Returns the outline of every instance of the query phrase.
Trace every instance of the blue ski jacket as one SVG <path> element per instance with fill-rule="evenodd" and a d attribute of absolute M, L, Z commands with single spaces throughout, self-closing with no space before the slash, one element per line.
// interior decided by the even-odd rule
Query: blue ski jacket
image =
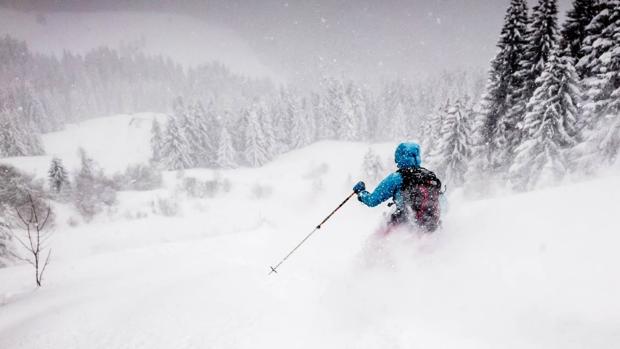
<path fill-rule="evenodd" d="M 394 172 L 381 181 L 372 193 L 364 190 L 358 194 L 358 200 L 370 207 L 374 207 L 392 198 L 397 207 L 401 209 L 404 208 L 404 202 L 401 191 L 403 179 L 400 173 Z M 421 166 L 420 146 L 415 143 L 402 143 L 396 148 L 395 155 L 395 161 L 399 169 L 412 168 L 417 168 Z"/>

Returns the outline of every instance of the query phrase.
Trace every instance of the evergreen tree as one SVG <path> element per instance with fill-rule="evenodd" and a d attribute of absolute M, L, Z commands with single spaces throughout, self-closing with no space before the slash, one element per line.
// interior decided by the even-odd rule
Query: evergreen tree
<path fill-rule="evenodd" d="M 441 141 L 442 137 L 442 129 L 446 119 L 451 104 L 449 100 L 446 100 L 444 104 L 433 113 L 428 121 L 426 142 L 424 142 L 427 161 L 433 168 L 438 163 L 441 157 L 441 149 L 442 145 Z"/>
<path fill-rule="evenodd" d="M 409 130 L 410 126 L 406 113 L 404 105 L 399 101 L 394 108 L 392 113 L 391 126 L 391 140 L 402 141 L 409 139 L 410 134 Z"/>
<path fill-rule="evenodd" d="M 229 169 L 237 167 L 237 164 L 235 160 L 236 154 L 232 141 L 230 134 L 225 126 L 221 128 L 221 130 L 217 155 L 217 164 L 219 168 Z"/>
<path fill-rule="evenodd" d="M 383 166 L 380 158 L 370 147 L 364 156 L 362 168 L 364 177 L 370 185 L 375 184 L 381 179 L 384 174 L 385 170 Z"/>
<path fill-rule="evenodd" d="M 198 105 L 185 106 L 179 97 L 179 103 L 174 108 L 174 113 L 173 117 L 176 121 L 179 131 L 183 136 L 186 142 L 187 146 L 188 157 L 190 158 L 192 166 L 200 166 L 205 164 L 204 156 L 206 155 L 207 151 L 204 146 L 203 134 L 204 130 L 200 122 L 202 115 L 200 115 L 201 110 L 196 108 Z"/>
<path fill-rule="evenodd" d="M 486 159 L 491 154 L 495 153 L 499 147 L 504 146 L 508 137 L 507 132 L 512 132 L 507 126 L 506 114 L 516 98 L 512 95 L 521 88 L 523 82 L 522 77 L 518 75 L 528 38 L 527 34 L 528 14 L 527 4 L 525 0 L 512 0 L 505 17 L 498 44 L 499 51 L 491 63 L 491 68 L 487 82 L 486 91 L 482 98 L 482 104 L 481 117 L 483 122 L 480 130 L 482 137 L 480 143 L 486 153 Z M 496 170 L 502 164 L 495 164 L 490 167 Z"/>
<path fill-rule="evenodd" d="M 309 102 L 304 98 L 301 103 L 298 115 L 294 117 L 291 133 L 291 144 L 293 150 L 299 148 L 312 144 L 314 132 L 314 122 L 312 113 L 312 109 Z"/>
<path fill-rule="evenodd" d="M 282 89 L 276 102 L 272 108 L 273 124 L 274 134 L 276 138 L 276 147 L 278 153 L 283 153 L 290 150 L 291 136 L 291 129 L 294 116 L 297 115 L 297 104 L 292 91 L 288 90 Z"/>
<path fill-rule="evenodd" d="M 216 155 L 217 151 L 217 139 L 219 131 L 218 126 L 219 123 L 216 110 L 213 102 L 208 102 L 205 107 L 200 103 L 197 104 L 197 109 L 201 117 L 199 120 L 199 126 L 202 143 L 202 148 L 205 152 L 203 166 L 210 167 L 215 165 L 217 157 Z"/>
<path fill-rule="evenodd" d="M 585 135 L 586 141 L 575 149 L 579 159 L 580 168 L 586 172 L 598 168 L 603 164 L 612 164 L 617 158 L 620 145 L 619 137 L 620 117 L 620 1 L 607 1 L 602 6 L 602 10 L 588 27 L 589 35 L 586 39 L 585 55 L 579 63 L 586 71 L 584 82 L 586 101 L 584 105 L 584 120 L 581 124 Z"/>
<path fill-rule="evenodd" d="M 246 162 L 253 167 L 258 167 L 264 164 L 269 160 L 266 141 L 262 128 L 259 121 L 259 107 L 257 104 L 253 104 L 247 111 L 248 126 L 246 130 L 245 140 L 246 144 L 244 154 Z"/>
<path fill-rule="evenodd" d="M 335 109 L 340 111 L 339 117 L 340 119 L 339 126 L 339 140 L 354 141 L 359 139 L 359 116 L 356 112 L 348 94 L 344 91 L 340 91 L 341 93 L 338 98 L 334 103 L 340 103 L 340 106 Z"/>
<path fill-rule="evenodd" d="M 586 27 L 586 35 L 582 43 L 580 57 L 581 57 L 575 64 L 580 76 L 584 79 L 594 76 L 600 72 L 600 57 L 613 46 L 613 39 L 609 36 L 610 32 L 604 33 L 608 26 L 613 23 L 614 11 L 620 4 L 617 0 L 599 0 L 595 7 L 595 16 Z"/>
<path fill-rule="evenodd" d="M 606 2 L 604 8 L 595 18 L 588 28 L 589 32 L 584 49 L 585 54 L 578 64 L 584 71 L 584 86 L 586 98 L 584 105 L 585 116 L 583 126 L 591 129 L 599 124 L 605 116 L 617 114 L 620 109 L 620 48 L 620 0 Z"/>
<path fill-rule="evenodd" d="M 275 134 L 274 127 L 271 110 L 266 106 L 264 101 L 262 99 L 259 104 L 260 109 L 258 114 L 259 118 L 259 122 L 263 132 L 265 139 L 265 149 L 267 154 L 269 158 L 272 158 L 278 154 L 277 140 Z"/>
<path fill-rule="evenodd" d="M 48 176 L 51 188 L 57 192 L 55 193 L 60 193 L 63 188 L 69 184 L 68 176 L 61 159 L 54 157 L 52 160 L 49 171 L 48 172 Z"/>
<path fill-rule="evenodd" d="M 583 55 L 582 48 L 587 34 L 586 29 L 596 14 L 597 8 L 597 0 L 573 0 L 573 4 L 572 9 L 568 11 L 566 18 L 561 31 L 561 51 L 567 50 L 571 57 L 577 62 L 581 59 Z"/>
<path fill-rule="evenodd" d="M 354 116 L 354 120 L 356 120 L 357 127 L 356 134 L 356 140 L 369 140 L 369 128 L 368 121 L 366 96 L 361 88 L 352 83 L 348 84 L 347 94 L 348 98 L 351 103 L 353 110 Z"/>
<path fill-rule="evenodd" d="M 330 79 L 327 83 L 327 88 L 324 107 L 324 126 L 323 131 L 325 139 L 337 139 L 343 135 L 341 131 L 342 127 L 341 117 L 343 113 L 342 108 L 344 104 L 344 95 L 345 93 L 342 81 L 334 79 Z"/>
<path fill-rule="evenodd" d="M 532 21 L 528 39 L 524 60 L 529 73 L 525 80 L 526 84 L 530 84 L 529 89 L 535 89 L 536 85 L 535 81 L 542 73 L 545 70 L 546 64 L 557 44 L 557 16 L 558 12 L 557 5 L 557 0 L 539 0 L 538 5 L 533 8 Z"/>
<path fill-rule="evenodd" d="M 575 155 L 579 171 L 588 174 L 593 173 L 605 165 L 612 165 L 617 161 L 620 150 L 620 114 L 615 114 L 600 119 L 596 128 L 584 130 L 585 136 L 585 141 L 577 145 L 574 150 Z"/>
<path fill-rule="evenodd" d="M 437 171 L 444 176 L 444 182 L 457 186 L 462 186 L 465 182 L 465 177 L 471 157 L 472 145 L 471 136 L 472 138 L 471 124 L 469 119 L 472 113 L 461 100 L 457 100 L 454 104 L 449 106 L 442 126 L 440 143 L 437 150 L 437 157 L 435 158 Z"/>
<path fill-rule="evenodd" d="M 18 118 L 18 116 L 13 110 L 6 110 L 2 111 L 0 105 L 0 156 L 6 157 L 29 156 L 35 156 L 44 154 L 39 134 L 26 122 Z"/>
<path fill-rule="evenodd" d="M 156 163 L 160 163 L 162 159 L 163 138 L 162 135 L 161 127 L 158 121 L 155 118 L 152 123 L 151 130 L 151 137 L 150 141 L 151 147 L 151 159 Z"/>
<path fill-rule="evenodd" d="M 200 102 L 196 102 L 189 110 L 188 117 L 191 120 L 187 123 L 193 127 L 193 130 L 185 132 L 193 138 L 190 143 L 194 157 L 195 165 L 203 167 L 209 167 L 214 162 L 215 152 L 215 148 L 210 130 L 213 124 L 209 124 L 209 121 L 214 122 L 210 118 Z"/>
<path fill-rule="evenodd" d="M 311 102 L 305 97 L 302 102 L 302 121 L 303 119 L 302 127 L 303 131 L 301 135 L 300 142 L 300 146 L 306 146 L 311 144 L 315 141 L 316 129 L 316 121 L 315 117 L 313 113 L 313 108 Z"/>
<path fill-rule="evenodd" d="M 495 139 L 496 148 L 501 150 L 494 154 L 492 161 L 494 167 L 499 168 L 503 171 L 508 169 L 513 158 L 516 147 L 522 143 L 523 131 L 522 132 L 523 121 L 528 111 L 528 103 L 538 86 L 537 79 L 541 76 L 552 53 L 557 47 L 557 0 L 539 0 L 533 11 L 524 54 L 519 69 L 515 74 L 520 80 L 520 84 L 510 101 L 512 106 L 507 113 L 500 127 L 501 133 L 504 135 Z"/>
<path fill-rule="evenodd" d="M 559 57 L 554 53 L 550 58 L 542 75 L 538 80 L 539 85 L 527 107 L 529 111 L 524 121 L 525 140 L 517 149 L 517 154 L 514 163 L 510 169 L 510 179 L 516 189 L 531 189 L 540 184 L 561 179 L 566 173 L 570 165 L 567 150 L 576 144 L 578 139 L 577 126 L 578 111 L 577 106 L 580 94 L 577 74 L 570 57 L 564 56 Z"/>
<path fill-rule="evenodd" d="M 488 176 L 488 168 L 491 164 L 489 157 L 488 148 L 484 134 L 484 125 L 486 121 L 485 115 L 480 111 L 479 107 L 472 107 L 472 134 L 471 138 L 472 146 L 472 155 L 466 176 L 467 180 L 466 183 L 469 189 L 476 195 L 483 196 L 491 190 L 494 186 L 491 182 L 499 178 L 492 178 Z"/>
<path fill-rule="evenodd" d="M 179 120 L 175 117 L 169 117 L 168 120 L 163 140 L 163 145 L 161 153 L 163 163 L 166 168 L 170 170 L 179 170 L 193 167 L 193 160 L 190 155 L 190 146 L 179 124 Z"/>

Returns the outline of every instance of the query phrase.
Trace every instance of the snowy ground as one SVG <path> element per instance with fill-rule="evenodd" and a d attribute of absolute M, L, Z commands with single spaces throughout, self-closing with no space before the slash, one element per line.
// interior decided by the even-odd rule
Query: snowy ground
<path fill-rule="evenodd" d="M 373 234 L 387 209 L 368 209 L 353 200 L 283 266 L 278 275 L 267 276 L 268 266 L 277 263 L 299 240 L 347 195 L 358 175 L 367 145 L 325 142 L 283 156 L 263 168 L 226 171 L 186 171 L 185 176 L 227 178 L 231 184 L 231 192 L 202 200 L 178 196 L 182 209 L 178 217 L 162 217 L 144 208 L 152 197 L 169 194 L 176 176 L 166 175 L 167 190 L 142 193 L 122 193 L 118 209 L 95 220 L 93 224 L 70 227 L 61 219 L 53 241 L 54 259 L 42 289 L 34 290 L 31 270 L 26 265 L 0 269 L 0 348 L 398 348 L 616 348 L 620 340 L 620 280 L 614 267 L 620 264 L 618 227 L 620 176 L 612 175 L 591 181 L 524 194 L 479 201 L 466 201 L 453 193 L 442 231 L 426 237 L 401 232 L 381 241 Z M 390 156 L 392 143 L 374 146 L 386 158 Z M 263 197 L 256 197 L 257 184 L 265 188 Z M 135 213 L 143 209 L 144 217 Z"/>

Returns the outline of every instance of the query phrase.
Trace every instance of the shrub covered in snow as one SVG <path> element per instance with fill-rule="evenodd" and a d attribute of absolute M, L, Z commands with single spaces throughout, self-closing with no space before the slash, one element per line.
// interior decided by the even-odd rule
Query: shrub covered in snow
<path fill-rule="evenodd" d="M 34 179 L 33 176 L 24 173 L 9 165 L 0 164 L 0 217 L 4 217 L 7 224 L 13 224 L 15 216 L 15 210 L 28 202 L 28 195 L 30 194 L 38 207 L 43 207 L 42 203 L 47 199 L 47 194 L 43 188 L 42 182 Z"/>
<path fill-rule="evenodd" d="M 219 178 L 215 178 L 211 180 L 202 181 L 192 177 L 185 177 L 181 179 L 181 188 L 184 193 L 191 197 L 196 198 L 211 198 L 221 192 L 226 192 L 230 191 L 231 184 L 228 180 L 224 180 Z"/>
<path fill-rule="evenodd" d="M 162 184 L 162 172 L 155 167 L 141 164 L 136 164 L 138 165 L 129 166 L 123 174 L 117 174 L 114 178 L 115 185 L 121 190 L 126 190 L 145 191 L 160 188 Z"/>
<path fill-rule="evenodd" d="M 152 202 L 152 211 L 154 214 L 166 216 L 170 217 L 175 216 L 179 213 L 180 209 L 179 204 L 177 198 L 173 196 L 174 197 L 159 197 L 155 198 Z"/>
<path fill-rule="evenodd" d="M 90 220 L 95 215 L 103 210 L 106 206 L 109 207 L 116 203 L 116 193 L 118 188 L 114 181 L 106 177 L 103 172 L 92 159 L 88 157 L 84 150 L 80 149 L 79 153 L 81 158 L 81 169 L 75 176 L 74 181 L 75 189 L 73 195 L 73 202 L 75 206 L 80 213 L 86 220 Z"/>

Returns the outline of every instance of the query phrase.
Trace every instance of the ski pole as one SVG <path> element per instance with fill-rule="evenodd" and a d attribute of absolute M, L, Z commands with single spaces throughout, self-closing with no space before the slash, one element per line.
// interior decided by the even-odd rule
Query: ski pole
<path fill-rule="evenodd" d="M 270 265 L 270 271 L 268 275 L 270 275 L 273 273 L 277 273 L 277 269 L 302 245 L 318 230 L 321 229 L 322 225 L 334 215 L 356 192 L 353 192 L 334 210 L 320 223 L 297 245 L 293 249 L 274 267 Z"/>

